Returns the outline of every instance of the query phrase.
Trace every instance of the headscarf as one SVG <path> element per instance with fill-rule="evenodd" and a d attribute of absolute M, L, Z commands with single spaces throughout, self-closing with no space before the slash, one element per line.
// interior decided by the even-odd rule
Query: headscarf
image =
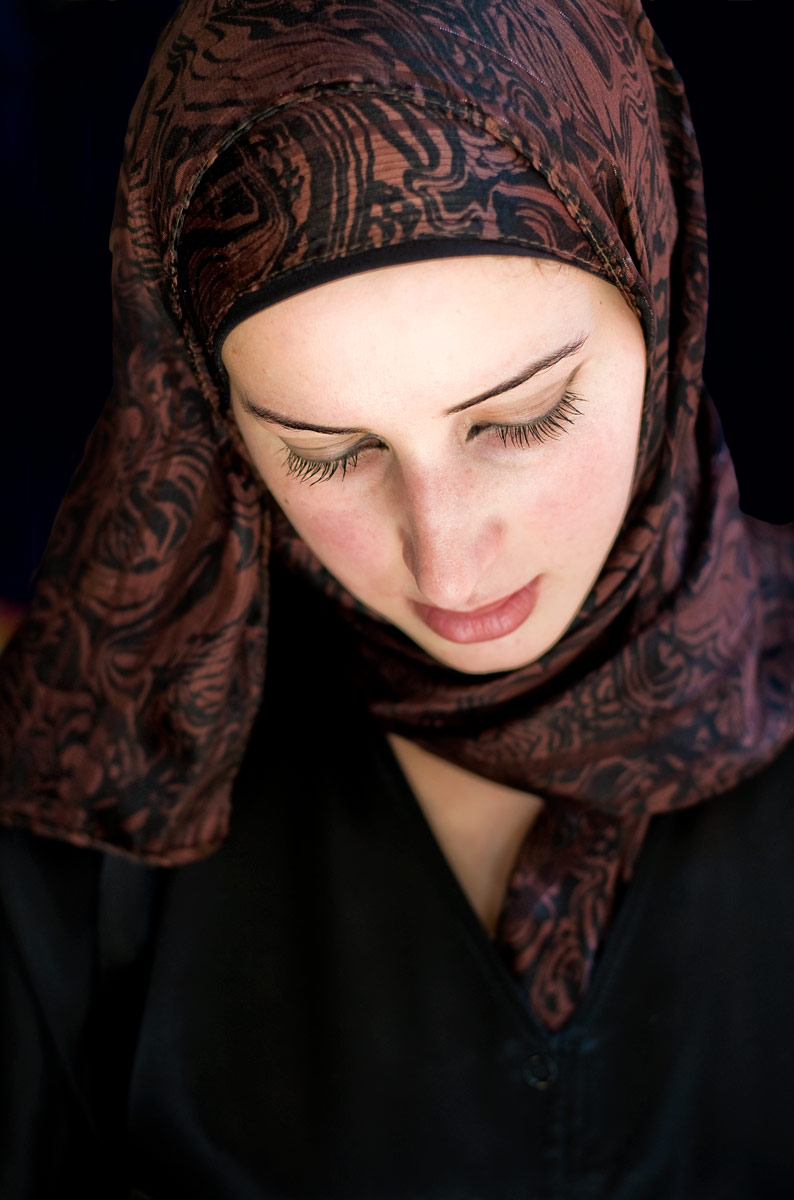
<path fill-rule="evenodd" d="M 192 861 L 220 845 L 228 828 L 230 792 L 261 697 L 266 658 L 268 562 L 275 553 L 325 591 L 357 635 L 359 679 L 379 723 L 478 774 L 542 796 L 546 803 L 516 863 L 496 937 L 537 1014 L 551 1030 L 562 1027 L 585 992 L 621 886 L 629 880 L 651 816 L 719 795 L 772 760 L 794 734 L 794 541 L 791 530 L 764 526 L 741 515 L 733 470 L 702 375 L 707 289 L 705 227 L 699 158 L 681 83 L 636 0 L 561 0 L 552 7 L 524 0 L 418 0 L 186 0 L 162 36 L 129 126 L 112 235 L 116 383 L 56 521 L 39 573 L 32 607 L 1 661 L 0 752 L 3 822 L 168 866 Z M 431 252 L 456 239 L 551 255 L 595 272 L 619 288 L 641 321 L 647 348 L 647 384 L 633 492 L 623 526 L 590 595 L 563 637 L 541 659 L 521 669 L 474 678 L 445 667 L 357 602 L 322 568 L 266 495 L 226 406 L 216 352 L 225 329 L 258 306 L 351 268 L 340 264 L 427 240 Z"/>

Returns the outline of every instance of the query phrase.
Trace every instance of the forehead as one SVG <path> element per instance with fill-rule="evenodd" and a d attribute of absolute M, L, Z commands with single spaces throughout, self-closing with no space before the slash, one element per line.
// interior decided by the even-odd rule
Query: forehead
<path fill-rule="evenodd" d="M 228 372 L 246 387 L 277 387 L 282 394 L 301 396 L 304 385 L 314 390 L 320 380 L 326 396 L 342 390 L 348 395 L 357 388 L 424 386 L 459 375 L 476 387 L 479 380 L 486 386 L 495 367 L 510 368 L 516 356 L 541 355 L 572 337 L 603 323 L 604 310 L 616 302 L 629 312 L 618 291 L 594 275 L 560 263 L 524 257 L 478 256 L 399 265 L 354 275 L 303 292 L 250 316 L 231 331 L 221 352 Z"/>

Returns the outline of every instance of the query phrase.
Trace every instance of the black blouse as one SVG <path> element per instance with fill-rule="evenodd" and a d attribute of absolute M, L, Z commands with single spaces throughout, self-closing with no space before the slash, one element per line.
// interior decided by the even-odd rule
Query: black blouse
<path fill-rule="evenodd" d="M 219 853 L 195 865 L 165 871 L 11 831 L 0 836 L 0 1196 L 7 1200 L 57 1197 L 258 1200 L 781 1200 L 794 1194 L 794 743 L 763 773 L 714 801 L 655 818 L 598 960 L 591 988 L 569 1025 L 554 1037 L 543 1030 L 465 898 L 382 734 L 373 728 L 345 675 L 343 651 L 312 608 L 276 599 L 294 623 L 272 656 L 263 704 L 235 790 L 231 834 Z"/>

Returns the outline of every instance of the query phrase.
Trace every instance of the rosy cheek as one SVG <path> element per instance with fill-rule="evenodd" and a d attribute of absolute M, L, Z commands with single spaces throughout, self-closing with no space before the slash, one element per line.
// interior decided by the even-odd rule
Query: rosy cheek
<path fill-rule="evenodd" d="M 320 560 L 336 575 L 350 579 L 360 576 L 363 567 L 368 573 L 377 565 L 390 541 L 383 521 L 379 521 L 370 506 L 356 504 L 354 500 L 334 497 L 326 499 L 327 492 L 308 496 L 290 489 L 289 494 L 278 499 L 294 527 Z"/>
<path fill-rule="evenodd" d="M 534 477 L 528 472 L 523 508 L 525 528 L 534 545 L 562 570 L 569 572 L 593 556 L 602 557 L 617 531 L 625 508 L 633 467 L 633 457 L 630 451 L 617 453 L 614 439 L 605 432 L 591 428 L 587 439 L 581 438 L 564 446 L 560 443 L 548 470 Z"/>
<path fill-rule="evenodd" d="M 615 461 L 614 454 L 610 455 L 606 439 L 594 435 L 573 459 L 567 479 L 567 497 L 580 522 L 598 524 L 605 514 L 615 509 L 622 510 L 623 496 L 623 471 L 620 463 Z"/>

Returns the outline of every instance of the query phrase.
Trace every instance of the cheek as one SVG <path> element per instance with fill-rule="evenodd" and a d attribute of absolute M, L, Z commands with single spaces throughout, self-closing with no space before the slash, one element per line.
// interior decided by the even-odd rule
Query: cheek
<path fill-rule="evenodd" d="M 353 486 L 344 498 L 321 492 L 318 484 L 312 496 L 312 488 L 298 491 L 298 485 L 272 492 L 298 533 L 322 563 L 342 582 L 359 580 L 375 573 L 380 564 L 388 561 L 392 542 L 384 528 L 384 522 L 378 519 L 372 504 L 364 504 L 356 497 Z M 329 490 L 341 491 L 346 485 L 329 483 Z"/>
<path fill-rule="evenodd" d="M 557 452 L 535 488 L 528 480 L 526 495 L 526 534 L 531 536 L 549 562 L 566 573 L 590 570 L 604 558 L 619 531 L 629 498 L 636 454 L 636 442 L 625 436 L 616 440 L 613 430 L 590 427 L 586 437 L 577 437 L 563 449 L 561 442 L 556 448 Z"/>
<path fill-rule="evenodd" d="M 298 534 L 328 570 L 343 581 L 360 578 L 365 565 L 371 571 L 383 554 L 382 526 L 373 518 L 373 507 L 357 500 L 354 489 L 345 492 L 345 482 L 331 481 L 312 485 L 287 478 L 276 461 L 276 454 L 246 437 L 247 444 L 264 483 Z"/>

